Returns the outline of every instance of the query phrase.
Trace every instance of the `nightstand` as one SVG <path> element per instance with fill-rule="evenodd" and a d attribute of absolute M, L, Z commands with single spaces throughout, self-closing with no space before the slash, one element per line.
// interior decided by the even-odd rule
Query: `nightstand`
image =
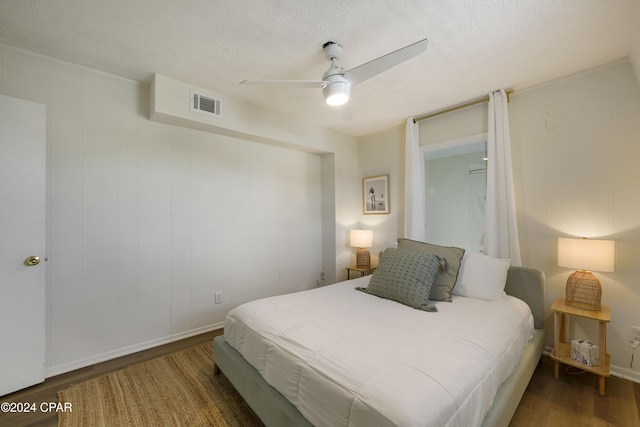
<path fill-rule="evenodd" d="M 551 358 L 555 361 L 554 374 L 555 378 L 558 379 L 560 363 L 582 369 L 600 376 L 599 381 L 599 394 L 604 397 L 605 391 L 605 378 L 610 376 L 610 355 L 606 353 L 606 324 L 610 322 L 611 317 L 610 312 L 610 308 L 606 306 L 601 306 L 601 310 L 597 311 L 584 309 L 567 305 L 564 298 L 559 298 L 552 304 L 551 309 L 554 314 L 554 346 L 551 352 Z M 571 344 L 566 337 L 566 315 L 578 316 L 599 322 L 599 335 L 597 343 L 599 347 L 599 366 L 590 367 L 578 362 L 571 358 Z"/>
<path fill-rule="evenodd" d="M 350 273 L 353 271 L 358 272 L 360 273 L 360 277 L 371 274 L 376 270 L 376 267 L 361 268 L 353 266 L 349 266 L 351 267 L 346 267 L 347 270 L 348 280 L 350 279 Z"/>

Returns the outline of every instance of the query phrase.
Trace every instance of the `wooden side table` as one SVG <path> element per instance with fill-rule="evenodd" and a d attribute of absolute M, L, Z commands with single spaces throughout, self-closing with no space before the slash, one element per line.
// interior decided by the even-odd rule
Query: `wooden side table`
<path fill-rule="evenodd" d="M 564 298 L 559 298 L 552 304 L 551 309 L 554 314 L 554 346 L 551 352 L 551 358 L 555 361 L 554 372 L 555 379 L 558 379 L 560 363 L 576 367 L 600 376 L 599 381 L 599 395 L 605 396 L 605 378 L 610 376 L 610 355 L 606 353 L 606 324 L 610 322 L 611 316 L 609 306 L 602 306 L 601 310 L 597 311 L 584 309 L 567 305 Z M 594 320 L 599 322 L 599 335 L 597 343 L 599 347 L 599 366 L 587 366 L 571 358 L 571 342 L 567 341 L 566 332 L 566 315 L 572 315 Z"/>
<path fill-rule="evenodd" d="M 353 266 L 349 266 L 351 267 L 346 267 L 347 270 L 348 280 L 350 279 L 350 275 L 352 271 L 359 272 L 361 277 L 366 275 L 371 274 L 375 271 L 376 267 L 361 268 Z"/>

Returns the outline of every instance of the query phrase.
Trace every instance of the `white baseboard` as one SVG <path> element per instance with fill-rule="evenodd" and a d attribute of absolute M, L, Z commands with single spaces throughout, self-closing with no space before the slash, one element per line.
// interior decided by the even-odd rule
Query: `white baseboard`
<path fill-rule="evenodd" d="M 640 372 L 635 371 L 615 365 L 611 365 L 611 375 L 635 382 L 640 384 Z"/>
<path fill-rule="evenodd" d="M 195 329 L 139 343 L 104 353 L 77 360 L 60 365 L 53 366 L 45 368 L 45 378 L 48 378 L 98 363 L 102 362 L 148 349 L 173 342 L 211 331 L 223 328 L 224 322 L 214 324 L 205 326 Z"/>
<path fill-rule="evenodd" d="M 612 364 L 610 368 L 610 374 L 614 376 L 635 382 L 640 384 L 640 372 L 635 371 Z M 550 355 L 551 347 L 545 346 L 544 354 L 548 356 Z"/>

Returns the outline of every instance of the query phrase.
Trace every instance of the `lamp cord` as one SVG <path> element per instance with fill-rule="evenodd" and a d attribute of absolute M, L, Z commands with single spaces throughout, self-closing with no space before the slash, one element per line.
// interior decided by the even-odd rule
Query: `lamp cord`
<path fill-rule="evenodd" d="M 565 368 L 565 372 L 569 375 L 578 375 L 583 374 L 587 371 L 578 368 L 574 368 L 570 366 L 568 366 Z"/>

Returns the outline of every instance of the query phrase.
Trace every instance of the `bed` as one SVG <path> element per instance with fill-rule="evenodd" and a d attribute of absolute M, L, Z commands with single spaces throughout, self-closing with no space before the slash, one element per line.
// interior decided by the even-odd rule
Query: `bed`
<path fill-rule="evenodd" d="M 225 334 L 214 339 L 214 361 L 216 374 L 222 371 L 266 426 L 352 425 L 507 426 L 541 357 L 544 344 L 543 324 L 544 314 L 543 297 L 544 277 L 541 271 L 524 267 L 510 267 L 506 273 L 505 296 L 492 301 L 455 295 L 450 302 L 436 302 L 437 313 L 431 313 L 356 290 L 366 288 L 372 275 L 307 291 L 249 302 L 231 311 L 225 324 Z M 516 331 L 503 334 L 497 331 L 510 328 Z"/>

